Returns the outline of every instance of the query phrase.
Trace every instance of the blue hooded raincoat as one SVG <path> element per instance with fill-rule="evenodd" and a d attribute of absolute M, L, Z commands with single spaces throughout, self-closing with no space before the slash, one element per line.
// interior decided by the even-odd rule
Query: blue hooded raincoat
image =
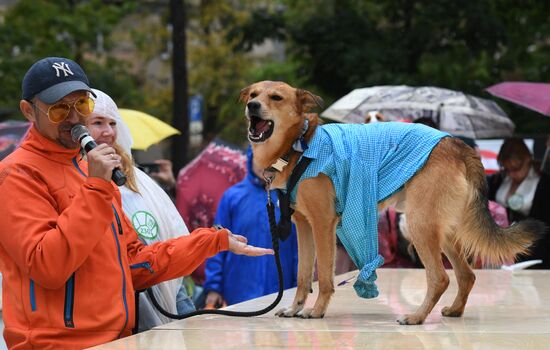
<path fill-rule="evenodd" d="M 228 251 L 224 251 L 207 260 L 205 270 L 205 281 L 204 286 L 205 292 L 215 291 L 221 294 L 228 305 L 234 304 L 265 295 L 278 291 L 278 275 L 274 257 L 270 255 L 257 257 L 251 257 L 234 254 Z M 263 182 L 252 172 L 252 151 L 248 149 L 248 174 L 243 180 L 226 190 L 219 203 L 216 216 L 215 223 L 229 229 L 236 234 L 244 235 L 248 240 L 248 244 L 266 248 L 272 248 L 271 237 L 266 207 L 267 197 Z M 295 287 L 297 282 L 297 244 L 296 231 L 293 226 L 291 235 L 284 241 L 280 242 L 280 256 L 283 272 L 285 289 Z M 272 202 L 277 203 L 277 197 L 276 191 L 271 191 Z M 279 209 L 277 204 L 276 210 L 276 217 L 279 218 Z"/>

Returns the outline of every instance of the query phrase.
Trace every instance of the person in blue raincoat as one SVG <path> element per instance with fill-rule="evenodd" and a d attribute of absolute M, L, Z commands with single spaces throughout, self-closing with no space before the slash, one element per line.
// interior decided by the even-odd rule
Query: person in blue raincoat
<path fill-rule="evenodd" d="M 253 259 L 228 252 L 222 252 L 207 260 L 205 270 L 205 278 L 204 289 L 206 297 L 205 304 L 209 306 L 219 307 L 224 304 L 231 305 L 278 291 L 278 274 L 274 257 L 257 257 Z M 248 239 L 248 243 L 260 247 L 272 247 L 271 236 L 266 208 L 267 196 L 263 179 L 260 171 L 253 169 L 252 160 L 252 152 L 250 147 L 247 152 L 247 160 L 248 174 L 242 181 L 227 189 L 220 200 L 214 222 L 234 232 L 238 232 Z M 297 237 L 294 225 L 291 234 L 285 241 L 280 242 L 280 255 L 285 289 L 295 287 L 297 283 Z M 271 198 L 274 203 L 278 204 L 276 191 L 271 190 Z M 279 218 L 279 208 L 276 204 L 276 217 Z"/>

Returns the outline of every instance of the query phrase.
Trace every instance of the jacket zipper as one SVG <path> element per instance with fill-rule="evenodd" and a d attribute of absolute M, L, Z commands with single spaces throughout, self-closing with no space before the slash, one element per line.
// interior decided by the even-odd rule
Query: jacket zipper
<path fill-rule="evenodd" d="M 73 157 L 72 160 L 72 162 L 75 167 L 80 174 L 85 177 L 88 177 L 80 168 L 77 161 L 76 157 Z"/>
<path fill-rule="evenodd" d="M 67 282 L 65 286 L 65 295 L 64 314 L 64 318 L 65 326 L 69 328 L 74 328 L 73 316 L 74 302 L 74 285 L 75 273 L 73 273 Z"/>
<path fill-rule="evenodd" d="M 119 263 L 122 273 L 122 292 L 123 302 L 125 310 L 125 319 L 124 324 L 117 338 L 120 338 L 128 323 L 129 313 L 128 308 L 128 304 L 126 298 L 126 284 L 125 280 L 126 280 L 125 274 L 122 262 L 121 251 L 115 227 L 112 222 L 111 226 L 117 247 L 117 251 Z M 118 217 L 116 211 L 117 210 L 113 208 L 116 216 Z"/>
<path fill-rule="evenodd" d="M 117 235 L 117 231 L 113 223 L 111 223 L 111 228 L 115 239 L 117 250 L 118 259 L 122 274 L 122 292 L 123 302 L 125 310 L 125 321 L 123 326 L 117 338 L 120 338 L 126 327 L 128 323 L 129 314 L 128 305 L 126 297 L 126 278 L 122 260 L 120 245 Z M 113 210 L 117 224 L 119 234 L 122 235 L 122 227 L 119 216 L 115 207 L 112 205 Z M 81 170 L 75 156 L 72 160 L 74 166 L 77 170 L 82 176 L 87 177 L 87 175 Z"/>

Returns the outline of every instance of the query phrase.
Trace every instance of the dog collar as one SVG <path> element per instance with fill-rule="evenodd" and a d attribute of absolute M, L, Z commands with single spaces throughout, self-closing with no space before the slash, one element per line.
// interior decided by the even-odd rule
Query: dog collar
<path fill-rule="evenodd" d="M 292 150 L 302 153 L 309 148 L 305 140 L 304 136 L 308 130 L 309 126 L 309 122 L 308 119 L 305 119 L 300 135 L 292 145 Z M 267 170 L 273 172 L 278 171 L 276 172 L 281 172 L 284 168 L 288 164 L 291 152 L 290 151 L 282 157 L 277 159 L 276 162 L 271 165 Z"/>
<path fill-rule="evenodd" d="M 281 158 L 278 158 L 276 162 L 271 165 L 269 169 L 268 167 L 268 171 L 276 171 L 281 172 L 288 163 L 288 154 L 287 154 Z"/>

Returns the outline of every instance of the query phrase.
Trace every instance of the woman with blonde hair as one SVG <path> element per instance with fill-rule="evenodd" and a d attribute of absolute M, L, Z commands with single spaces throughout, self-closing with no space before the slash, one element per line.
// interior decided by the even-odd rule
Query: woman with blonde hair
<path fill-rule="evenodd" d="M 112 146 L 121 157 L 122 170 L 127 177 L 127 183 L 119 188 L 121 193 L 123 209 L 137 233 L 141 241 L 146 244 L 150 244 L 176 237 L 175 232 L 180 235 L 189 233 L 188 229 L 170 198 L 158 184 L 146 174 L 135 166 L 131 154 L 132 140 L 128 126 L 124 123 L 113 100 L 106 94 L 100 90 L 92 89 L 96 95 L 94 113 L 87 118 L 86 124 L 92 136 L 98 144 L 106 143 Z M 186 314 L 195 310 L 194 305 L 187 294 L 182 278 L 172 280 L 161 283 L 152 287 L 154 295 L 164 309 L 172 313 Z M 146 293 L 140 293 L 139 300 L 139 319 L 138 330 L 143 331 L 171 321 L 156 310 Z"/>

